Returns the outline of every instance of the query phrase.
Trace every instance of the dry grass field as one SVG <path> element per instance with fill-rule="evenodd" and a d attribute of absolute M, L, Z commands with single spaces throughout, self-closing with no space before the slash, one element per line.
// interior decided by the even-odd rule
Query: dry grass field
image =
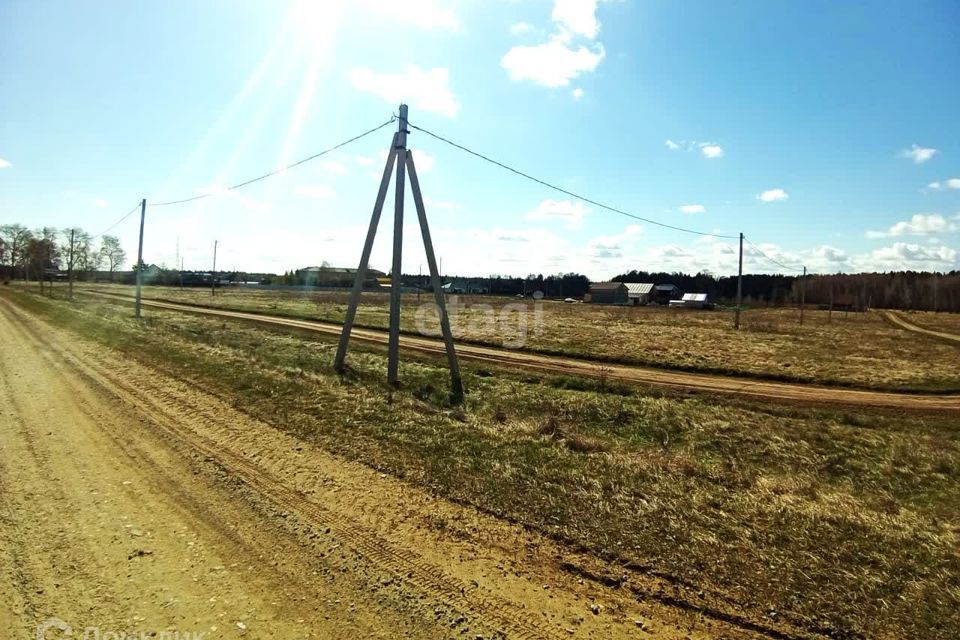
<path fill-rule="evenodd" d="M 459 297 L 460 307 L 451 319 L 457 339 L 492 345 L 521 346 L 530 350 L 632 364 L 810 382 L 898 390 L 939 391 L 960 389 L 960 368 L 956 367 L 957 346 L 908 334 L 871 313 L 847 313 L 807 310 L 803 327 L 796 309 L 749 309 L 742 313 L 742 331 L 733 330 L 733 312 L 668 309 L 660 307 L 614 307 L 546 301 L 535 306 L 534 301 L 482 296 Z M 342 322 L 348 297 L 342 293 L 239 289 L 223 289 L 212 298 L 209 290 L 144 287 L 145 297 L 279 315 Z M 357 325 L 384 329 L 388 322 L 388 295 L 365 293 L 357 315 Z M 405 294 L 402 326 L 404 331 L 437 330 L 428 307 L 418 314 L 417 295 Z M 97 285 L 96 289 L 132 295 L 132 287 Z M 957 319 L 949 314 L 924 314 L 933 322 L 951 323 Z M 420 302 L 428 305 L 431 297 L 423 295 Z"/>
<path fill-rule="evenodd" d="M 140 323 L 132 319 L 128 303 L 88 296 L 71 303 L 19 291 L 1 292 L 22 308 L 119 351 L 124 356 L 187 381 L 302 440 L 405 479 L 432 492 L 525 525 L 605 559 L 612 569 L 599 579 L 636 591 L 636 598 L 675 602 L 709 612 L 732 612 L 763 628 L 791 625 L 785 637 L 955 638 L 960 632 L 960 445 L 955 419 L 935 416 L 905 416 L 769 406 L 710 397 L 663 394 L 555 376 L 537 376 L 465 366 L 467 404 L 459 409 L 446 405 L 446 371 L 432 362 L 403 361 L 401 365 L 402 391 L 391 391 L 384 383 L 385 358 L 379 350 L 356 346 L 351 353 L 352 375 L 342 380 L 331 371 L 334 343 L 222 320 L 151 309 Z M 672 337 L 678 342 L 663 352 L 678 360 L 711 349 L 711 340 L 732 342 L 725 315 L 576 307 L 550 304 L 545 312 L 558 326 L 541 345 L 583 348 L 598 335 L 583 328 L 569 346 L 557 337 L 582 325 L 585 313 L 618 337 L 597 345 L 604 355 L 623 356 L 610 344 L 625 336 Z M 862 345 L 876 367 L 886 362 L 879 347 L 868 346 L 863 334 L 895 344 L 899 336 L 869 315 L 825 325 L 819 315 L 803 333 L 786 326 L 788 314 L 762 311 L 748 314 L 746 337 L 768 338 L 766 350 L 816 341 L 821 357 L 832 351 L 849 354 Z M 217 304 L 315 316 L 335 313 L 339 303 L 327 297 L 234 293 L 218 296 Z M 756 368 L 789 356 L 768 354 L 746 342 L 720 348 L 727 354 L 750 353 Z M 483 535 L 439 515 L 430 525 L 452 537 Z M 376 325 L 379 306 L 366 305 L 362 322 Z M 809 353 L 792 356 L 812 372 L 817 365 Z M 660 581 L 660 589 L 639 588 L 640 578 Z M 206 303 L 201 292 L 186 292 L 178 297 Z M 151 296 L 174 297 L 174 291 L 147 290 Z M 854 381 L 879 382 L 865 375 Z"/>

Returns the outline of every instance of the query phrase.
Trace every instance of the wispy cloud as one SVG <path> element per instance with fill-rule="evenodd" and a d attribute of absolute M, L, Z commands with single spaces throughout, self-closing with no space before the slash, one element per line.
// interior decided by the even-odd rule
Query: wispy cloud
<path fill-rule="evenodd" d="M 951 190 L 960 189 L 960 178 L 951 178 L 946 180 L 929 183 L 928 188 L 939 191 L 942 190 L 953 189 Z"/>
<path fill-rule="evenodd" d="M 347 175 L 348 171 L 346 167 L 343 163 L 336 161 L 326 161 L 321 164 L 321 167 L 326 171 L 338 175 Z"/>
<path fill-rule="evenodd" d="M 916 164 L 921 164 L 927 162 L 940 152 L 938 149 L 926 147 L 922 147 L 914 143 L 910 148 L 901 150 L 900 156 L 911 160 Z"/>
<path fill-rule="evenodd" d="M 94 200 L 92 204 L 96 207 L 100 208 L 104 208 L 108 206 L 108 202 L 104 199 L 100 198 L 98 198 Z"/>
<path fill-rule="evenodd" d="M 354 88 L 360 91 L 375 94 L 391 105 L 395 105 L 406 100 L 416 108 L 452 118 L 456 116 L 461 105 L 450 88 L 449 77 L 449 70 L 445 68 L 422 69 L 414 65 L 410 65 L 401 73 L 379 73 L 365 67 L 354 68 L 349 74 L 349 79 Z"/>
<path fill-rule="evenodd" d="M 583 89 L 578 87 L 579 88 L 575 88 L 572 92 L 572 95 L 576 101 L 583 97 L 584 93 Z"/>
<path fill-rule="evenodd" d="M 789 194 L 784 190 L 780 188 L 776 188 L 764 191 L 757 196 L 758 200 L 768 203 L 789 200 Z"/>
<path fill-rule="evenodd" d="M 3 158 L 0 158 L 0 169 L 8 168 L 12 166 L 12 163 L 7 160 Z"/>
<path fill-rule="evenodd" d="M 526 214 L 526 220 L 539 221 L 564 220 L 568 229 L 576 229 L 582 226 L 583 220 L 589 211 L 582 203 L 568 200 L 545 199 L 538 204 L 536 208 Z"/>
<path fill-rule="evenodd" d="M 667 139 L 664 144 L 669 150 L 676 151 L 682 150 L 685 151 L 692 151 L 699 150 L 702 156 L 707 159 L 717 159 L 723 157 L 725 153 L 724 149 L 719 144 L 712 142 L 686 141 L 687 140 L 675 141 L 671 139 Z"/>
<path fill-rule="evenodd" d="M 938 214 L 914 214 L 910 220 L 897 222 L 885 231 L 870 230 L 866 232 L 866 237 L 871 239 L 911 235 L 915 236 L 954 232 L 960 230 L 960 225 L 949 220 Z"/>
<path fill-rule="evenodd" d="M 520 22 L 509 25 L 509 31 L 511 35 L 518 36 L 533 32 L 535 28 L 530 24 L 526 22 Z"/>
<path fill-rule="evenodd" d="M 706 209 L 704 205 L 700 204 L 689 204 L 678 207 L 682 213 L 689 214 L 705 213 Z"/>

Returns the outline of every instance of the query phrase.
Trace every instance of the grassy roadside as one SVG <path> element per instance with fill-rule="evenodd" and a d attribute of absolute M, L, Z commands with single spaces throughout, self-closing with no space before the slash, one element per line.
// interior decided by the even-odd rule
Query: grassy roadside
<path fill-rule="evenodd" d="M 385 359 L 379 352 L 357 348 L 351 352 L 352 373 L 345 382 L 331 372 L 334 343 L 236 323 L 151 310 L 142 324 L 130 319 L 128 306 L 88 298 L 76 303 L 41 298 L 25 291 L 2 291 L 18 305 L 173 375 L 195 381 L 255 416 L 311 442 L 425 486 L 440 494 L 522 522 L 603 556 L 645 567 L 702 589 L 705 602 L 731 600 L 757 619 L 785 619 L 842 636 L 949 638 L 960 632 L 960 559 L 956 553 L 960 528 L 960 428 L 944 419 L 837 413 L 740 404 L 708 397 L 668 396 L 562 378 L 543 378 L 464 368 L 469 400 L 462 410 L 445 406 L 446 372 L 430 363 L 402 363 L 403 390 L 391 393 L 382 383 Z"/>
<path fill-rule="evenodd" d="M 798 327 L 795 309 L 753 309 L 743 313 L 743 331 L 732 330 L 732 315 L 727 312 L 703 312 L 656 308 L 618 308 L 545 302 L 536 311 L 533 304 L 502 297 L 458 297 L 462 305 L 452 317 L 454 336 L 462 342 L 499 347 L 517 340 L 521 323 L 526 327 L 522 350 L 605 362 L 762 379 L 903 392 L 960 392 L 960 371 L 953 364 L 957 346 L 906 334 L 874 314 L 832 314 L 808 309 L 805 327 Z M 342 323 L 347 299 L 343 293 L 229 289 L 212 298 L 208 290 L 149 287 L 144 289 L 146 298 L 303 319 Z M 358 309 L 356 325 L 376 329 L 387 327 L 387 298 L 382 294 L 366 293 Z M 405 295 L 401 331 L 418 333 L 415 294 Z M 98 290 L 132 295 L 132 288 L 118 285 L 84 285 Z M 434 323 L 424 322 L 425 328 L 434 330 Z"/>

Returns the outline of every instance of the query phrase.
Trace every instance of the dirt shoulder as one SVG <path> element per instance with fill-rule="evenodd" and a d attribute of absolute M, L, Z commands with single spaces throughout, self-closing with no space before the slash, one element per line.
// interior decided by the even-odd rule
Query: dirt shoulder
<path fill-rule="evenodd" d="M 13 637 L 33 637 L 35 625 L 53 616 L 81 629 L 206 632 L 206 638 L 395 637 L 659 637 L 794 637 L 787 632 L 753 627 L 747 621 L 731 622 L 655 602 L 639 602 L 630 589 L 614 588 L 581 576 L 606 570 L 593 561 L 521 528 L 445 501 L 357 464 L 344 462 L 250 417 L 193 387 L 126 360 L 46 324 L 0 300 L 0 373 L 2 447 L 0 461 L 2 583 L 0 589 L 0 621 Z M 439 519 L 452 524 L 440 532 L 430 524 Z"/>
<path fill-rule="evenodd" d="M 549 356 L 468 344 L 457 344 L 457 354 L 462 359 L 487 364 L 544 373 L 599 378 L 630 384 L 717 393 L 758 400 L 858 407 L 880 407 L 894 410 L 940 412 L 960 412 L 960 395 L 913 394 L 826 387 L 807 384 L 777 382 L 695 373 L 668 371 L 636 366 L 597 363 L 569 357 Z M 329 335 L 340 335 L 341 325 L 165 302 L 144 300 L 143 305 L 151 307 L 286 327 Z M 444 356 L 442 341 L 405 335 L 400 338 L 401 349 L 433 356 Z M 353 339 L 372 344 L 386 344 L 387 335 L 384 331 L 355 328 L 351 335 Z"/>

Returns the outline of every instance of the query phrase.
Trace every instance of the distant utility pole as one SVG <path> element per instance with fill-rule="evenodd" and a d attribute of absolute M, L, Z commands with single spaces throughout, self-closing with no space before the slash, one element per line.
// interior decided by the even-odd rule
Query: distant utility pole
<path fill-rule="evenodd" d="M 800 324 L 802 327 L 804 320 L 805 294 L 805 285 L 807 272 L 806 265 L 803 268 L 803 273 L 801 283 L 801 291 L 800 314 Z"/>
<path fill-rule="evenodd" d="M 141 297 L 143 262 L 142 257 L 146 201 L 144 197 L 141 202 L 141 217 L 139 233 L 138 255 L 136 267 L 136 284 L 135 307 L 135 318 L 141 318 Z"/>
<path fill-rule="evenodd" d="M 179 281 L 180 289 L 184 288 L 183 287 L 183 256 L 179 257 Z"/>
<path fill-rule="evenodd" d="M 216 239 L 214 244 L 213 259 L 213 264 L 211 276 L 211 295 L 214 296 L 215 295 L 216 275 L 216 261 L 218 241 Z"/>
<path fill-rule="evenodd" d="M 735 329 L 740 330 L 740 322 L 742 299 L 742 277 L 743 251 L 744 235 L 741 231 L 739 235 L 739 257 L 738 268 L 737 291 L 737 298 L 735 320 Z"/>
<path fill-rule="evenodd" d="M 73 300 L 73 276 L 74 254 L 75 229 L 71 227 L 70 234 L 70 243 L 68 259 L 68 284 L 69 298 Z"/>
<path fill-rule="evenodd" d="M 382 178 L 352 289 L 335 359 L 335 369 L 341 373 L 345 371 L 345 359 L 351 332 L 368 267 L 369 259 L 393 169 L 396 163 L 395 206 L 390 301 L 388 355 L 388 382 L 395 386 L 399 384 L 398 374 L 400 317 L 404 190 L 405 180 L 408 173 L 427 259 L 431 282 L 439 315 L 440 325 L 451 375 L 451 402 L 460 403 L 463 399 L 462 381 L 441 285 L 440 276 L 427 221 L 423 200 L 412 154 L 407 148 L 407 134 L 408 106 L 401 103 L 399 110 L 399 126 L 388 154 Z"/>

